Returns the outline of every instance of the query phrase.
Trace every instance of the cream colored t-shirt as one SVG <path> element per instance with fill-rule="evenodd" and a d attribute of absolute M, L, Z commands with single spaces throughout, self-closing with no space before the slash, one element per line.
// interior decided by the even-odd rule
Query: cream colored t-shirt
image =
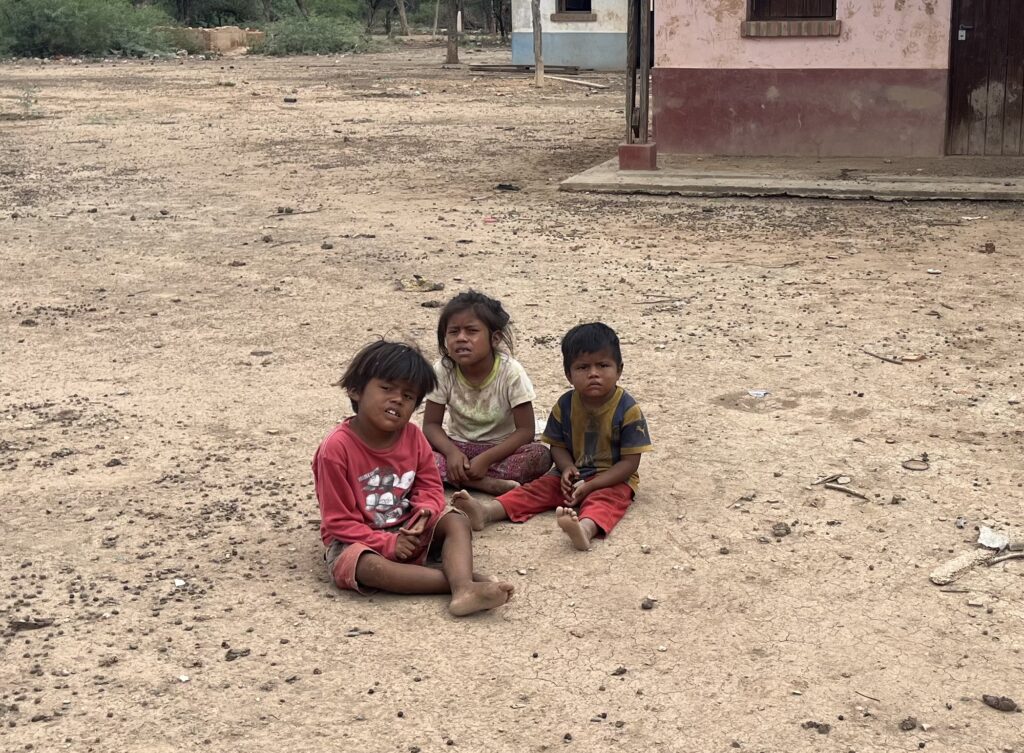
<path fill-rule="evenodd" d="M 520 363 L 505 353 L 498 352 L 491 372 L 480 385 L 471 385 L 456 366 L 449 370 L 440 359 L 434 366 L 439 386 L 426 396 L 427 400 L 446 407 L 446 432 L 450 438 L 461 441 L 495 443 L 502 441 L 514 432 L 515 424 L 512 413 L 513 408 L 534 400 L 536 396 L 531 381 Z"/>

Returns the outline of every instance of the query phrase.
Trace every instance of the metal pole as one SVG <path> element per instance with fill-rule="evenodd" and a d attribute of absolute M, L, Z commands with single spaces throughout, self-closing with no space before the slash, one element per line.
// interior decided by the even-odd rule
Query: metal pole
<path fill-rule="evenodd" d="M 639 143 L 648 143 L 649 130 L 650 61 L 652 48 L 651 7 L 652 0 L 641 0 L 639 4 L 640 18 L 640 42 L 639 79 L 640 92 L 639 97 Z"/>

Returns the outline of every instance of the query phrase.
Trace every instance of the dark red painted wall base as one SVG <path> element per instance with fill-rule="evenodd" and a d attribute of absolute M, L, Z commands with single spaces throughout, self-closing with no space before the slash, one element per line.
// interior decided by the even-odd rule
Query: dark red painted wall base
<path fill-rule="evenodd" d="M 948 86 L 946 70 L 836 69 L 702 69 L 656 68 L 652 70 L 654 136 L 662 153 L 783 156 L 940 156 L 944 154 Z"/>

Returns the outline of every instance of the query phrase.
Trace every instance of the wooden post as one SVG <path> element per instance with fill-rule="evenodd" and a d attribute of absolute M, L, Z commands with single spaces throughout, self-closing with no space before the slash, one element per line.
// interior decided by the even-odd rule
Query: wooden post
<path fill-rule="evenodd" d="M 458 27 L 459 0 L 448 0 L 447 41 L 446 64 L 459 64 L 458 47 Z"/>
<path fill-rule="evenodd" d="M 630 144 L 635 142 L 634 118 L 636 111 L 636 87 L 637 67 L 639 52 L 638 36 L 639 32 L 639 9 L 641 4 L 639 0 L 628 0 L 628 5 L 626 79 L 626 93 L 625 114 L 627 126 L 625 143 Z"/>
<path fill-rule="evenodd" d="M 652 51 L 651 0 L 640 0 L 640 6 L 639 83 L 640 87 L 639 100 L 639 142 L 646 144 L 649 140 L 649 101 L 650 79 L 650 64 Z"/>
<path fill-rule="evenodd" d="M 533 45 L 535 64 L 535 82 L 537 87 L 543 87 L 544 83 L 544 70 L 542 48 L 542 30 L 540 14 L 540 0 L 531 0 L 531 6 L 533 30 Z"/>

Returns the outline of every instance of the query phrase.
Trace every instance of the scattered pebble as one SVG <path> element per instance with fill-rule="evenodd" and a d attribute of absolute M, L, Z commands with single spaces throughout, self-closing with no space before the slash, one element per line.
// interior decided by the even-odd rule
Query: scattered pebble
<path fill-rule="evenodd" d="M 250 655 L 251 651 L 249 648 L 243 648 L 239 649 L 231 648 L 225 653 L 225 660 L 229 662 L 234 661 L 239 658 Z"/>
<path fill-rule="evenodd" d="M 1011 712 L 1020 711 L 1020 708 L 1013 699 L 1005 696 L 998 696 L 985 694 L 982 697 L 983 702 L 990 707 L 1005 712 Z"/>
<path fill-rule="evenodd" d="M 831 724 L 823 723 L 813 720 L 802 722 L 802 728 L 807 729 L 815 729 L 819 734 L 826 735 L 831 731 Z"/>

